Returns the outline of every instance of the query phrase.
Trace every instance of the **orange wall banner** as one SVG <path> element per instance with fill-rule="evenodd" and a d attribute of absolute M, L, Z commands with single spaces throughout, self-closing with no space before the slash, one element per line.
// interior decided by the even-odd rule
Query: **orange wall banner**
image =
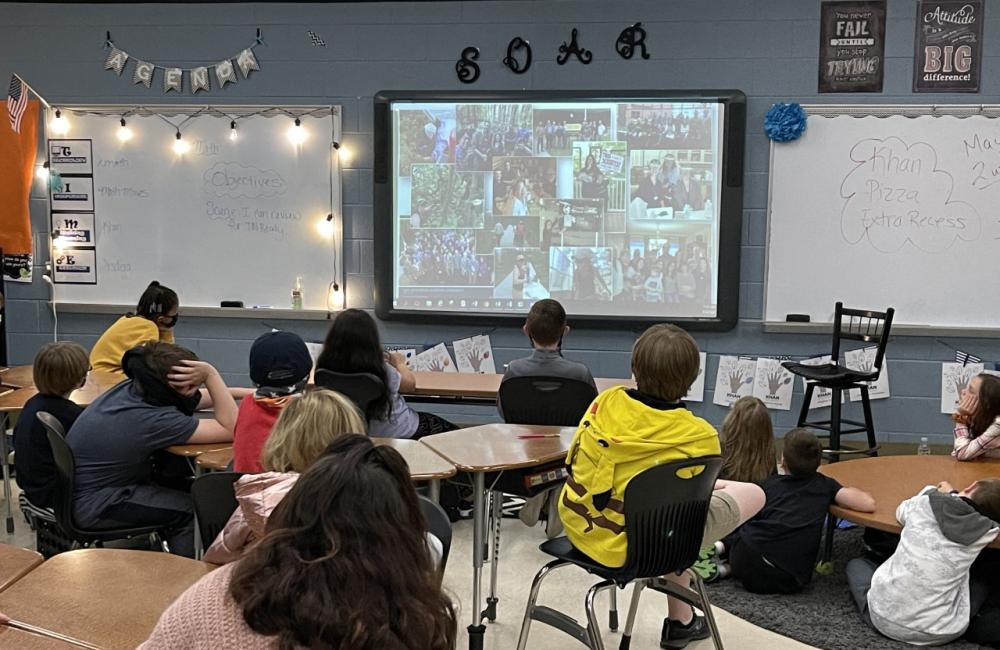
<path fill-rule="evenodd" d="M 32 237 L 29 204 L 38 144 L 38 122 L 40 105 L 37 99 L 29 102 L 20 124 L 20 134 L 14 131 L 6 115 L 0 121 L 0 248 L 5 256 L 3 273 L 7 280 L 30 282 L 31 276 Z M 6 103 L 0 110 L 6 111 Z"/>

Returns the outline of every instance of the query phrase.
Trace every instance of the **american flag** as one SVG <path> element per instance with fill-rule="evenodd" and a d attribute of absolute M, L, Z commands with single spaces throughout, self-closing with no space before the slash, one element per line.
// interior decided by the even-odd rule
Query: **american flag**
<path fill-rule="evenodd" d="M 956 350 L 955 359 L 957 363 L 960 363 L 964 366 L 970 363 L 979 363 L 983 360 L 976 356 L 970 354 L 966 352 L 960 350 Z"/>
<path fill-rule="evenodd" d="M 21 80 L 16 75 L 12 75 L 9 88 L 7 102 L 8 114 L 12 128 L 16 134 L 20 132 L 21 119 L 27 107 L 28 101 L 28 94 Z"/>

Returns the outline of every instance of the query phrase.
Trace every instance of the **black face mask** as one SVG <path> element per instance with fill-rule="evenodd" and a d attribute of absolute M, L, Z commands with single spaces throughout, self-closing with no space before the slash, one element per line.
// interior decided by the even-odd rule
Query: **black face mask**
<path fill-rule="evenodd" d="M 169 329 L 171 329 L 175 327 L 177 323 L 179 318 L 179 314 L 175 314 L 171 319 L 164 323 L 163 322 L 163 326 Z"/>
<path fill-rule="evenodd" d="M 128 350 L 122 357 L 122 367 L 128 377 L 132 379 L 144 402 L 154 406 L 177 408 L 180 412 L 192 417 L 202 399 L 199 390 L 189 396 L 182 394 L 176 390 L 147 363 L 145 348 L 140 346 Z"/>

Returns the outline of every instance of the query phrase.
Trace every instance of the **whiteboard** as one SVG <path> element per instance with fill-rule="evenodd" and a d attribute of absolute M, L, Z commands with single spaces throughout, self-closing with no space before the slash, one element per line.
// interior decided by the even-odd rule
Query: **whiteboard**
<path fill-rule="evenodd" d="M 995 327 L 1000 323 L 1000 275 L 995 269 L 1000 252 L 1000 120 L 979 114 L 967 117 L 951 115 L 832 117 L 812 114 L 802 138 L 791 143 L 772 143 L 769 199 L 765 321 L 783 321 L 789 313 L 809 314 L 813 322 L 831 322 L 837 300 L 849 307 L 878 310 L 896 307 L 895 325 L 972 328 Z"/>
<path fill-rule="evenodd" d="M 182 307 L 219 307 L 221 301 L 242 301 L 247 308 L 256 305 L 291 308 L 291 291 L 297 277 L 302 277 L 303 309 L 326 310 L 329 284 L 339 277 L 340 177 L 332 144 L 339 133 L 339 109 L 326 106 L 326 110 L 300 120 L 309 137 L 300 146 L 293 145 L 286 134 L 294 122 L 288 115 L 238 117 L 236 140 L 230 139 L 230 116 L 198 114 L 180 128 L 191 150 L 181 156 L 174 152 L 175 128 L 156 115 L 130 116 L 126 121 L 134 136 L 124 144 L 117 137 L 120 115 L 75 114 L 69 109 L 70 133 L 60 137 L 93 140 L 93 195 L 96 284 L 56 284 L 55 302 L 134 305 L 149 282 L 155 279 L 177 291 Z M 331 212 L 338 216 L 334 235 L 322 236 L 318 226 Z M 170 123 L 179 124 L 185 115 L 169 116 Z M 58 214 L 53 213 L 53 232 L 59 227 Z"/>

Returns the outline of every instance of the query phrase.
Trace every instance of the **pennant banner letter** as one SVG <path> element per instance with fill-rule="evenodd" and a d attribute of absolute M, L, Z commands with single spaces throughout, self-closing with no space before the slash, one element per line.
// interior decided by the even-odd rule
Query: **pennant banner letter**
<path fill-rule="evenodd" d="M 227 59 L 215 64 L 215 70 L 220 89 L 224 87 L 226 83 L 231 82 L 235 83 L 237 79 L 232 61 Z"/>
<path fill-rule="evenodd" d="M 107 58 L 105 64 L 105 69 L 113 70 L 120 76 L 129 57 L 127 53 L 117 48 L 112 48 L 111 52 Z"/>
<path fill-rule="evenodd" d="M 137 84 L 142 83 L 146 88 L 150 88 L 155 68 L 155 65 L 141 60 L 137 60 L 133 78 L 133 84 Z"/>
<path fill-rule="evenodd" d="M 210 75 L 207 67 L 198 67 L 191 70 L 190 75 L 191 94 L 196 94 L 199 90 L 210 91 Z"/>
<path fill-rule="evenodd" d="M 247 48 L 242 51 L 237 58 L 237 62 L 244 77 L 247 79 L 250 71 L 259 71 L 260 68 L 258 63 L 251 48 Z"/>
<path fill-rule="evenodd" d="M 166 68 L 164 74 L 164 93 L 171 91 L 169 90 L 174 90 L 180 93 L 182 89 L 183 72 L 181 68 Z"/>

